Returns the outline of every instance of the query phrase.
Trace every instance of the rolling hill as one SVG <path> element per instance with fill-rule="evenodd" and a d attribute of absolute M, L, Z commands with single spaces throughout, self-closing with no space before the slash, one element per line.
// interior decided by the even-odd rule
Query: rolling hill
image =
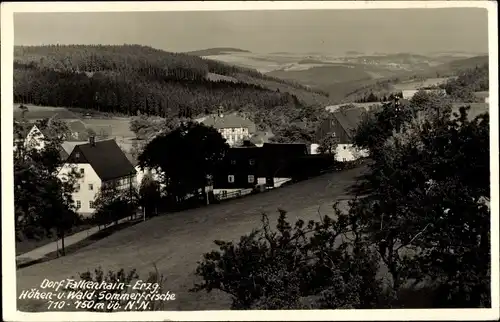
<path fill-rule="evenodd" d="M 488 65 L 488 56 L 478 56 L 467 58 L 455 60 L 425 69 L 421 71 L 408 71 L 397 73 L 391 76 L 375 79 L 368 79 L 356 80 L 348 82 L 331 84 L 319 87 L 330 95 L 331 101 L 336 102 L 352 102 L 371 93 L 378 95 L 386 95 L 400 91 L 402 87 L 407 87 L 408 83 L 413 82 L 416 84 L 425 83 L 425 80 L 434 79 L 450 78 L 458 75 L 462 72 L 480 66 Z"/>
<path fill-rule="evenodd" d="M 194 51 L 186 52 L 185 53 L 190 55 L 201 56 L 205 56 L 222 55 L 230 53 L 250 53 L 250 51 L 237 48 L 225 47 L 218 47 L 214 48 L 211 48 Z"/>

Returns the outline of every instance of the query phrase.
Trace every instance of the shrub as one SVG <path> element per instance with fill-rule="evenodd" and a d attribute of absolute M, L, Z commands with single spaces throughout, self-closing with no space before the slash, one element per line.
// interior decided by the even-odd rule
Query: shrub
<path fill-rule="evenodd" d="M 378 261 L 374 253 L 362 243 L 361 238 L 355 236 L 351 241 L 346 241 L 347 235 L 352 235 L 348 217 L 339 213 L 339 220 L 334 220 L 325 215 L 320 222 L 298 220 L 293 227 L 286 219 L 286 211 L 280 209 L 276 231 L 272 230 L 267 216 L 262 214 L 262 227 L 242 237 L 238 243 L 219 241 L 214 241 L 220 250 L 205 254 L 195 273 L 203 278 L 203 282 L 196 285 L 191 291 L 197 292 L 204 290 L 209 292 L 216 288 L 232 296 L 232 309 L 294 309 L 317 308 L 372 308 L 377 301 L 377 294 L 382 293 L 381 284 L 374 278 L 378 268 Z"/>

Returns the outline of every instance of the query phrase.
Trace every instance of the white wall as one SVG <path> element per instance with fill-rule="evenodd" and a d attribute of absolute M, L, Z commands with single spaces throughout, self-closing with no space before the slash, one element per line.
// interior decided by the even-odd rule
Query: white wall
<path fill-rule="evenodd" d="M 80 189 L 71 194 L 76 205 L 77 201 L 81 202 L 81 207 L 75 211 L 85 217 L 91 217 L 95 209 L 90 207 L 90 201 L 94 201 L 100 189 L 102 184 L 101 180 L 90 164 L 65 164 L 58 173 L 58 178 L 63 181 L 66 181 L 70 172 L 74 169 L 80 173 L 80 169 L 84 170 L 82 177 L 76 183 L 80 185 Z M 92 190 L 90 189 L 89 185 L 93 185 Z"/>
<path fill-rule="evenodd" d="M 247 128 L 223 128 L 218 130 L 221 135 L 226 139 L 227 143 L 231 146 L 244 140 L 248 138 L 249 138 L 249 129 Z"/>
<path fill-rule="evenodd" d="M 41 150 L 45 148 L 45 138 L 44 136 L 39 129 L 35 126 L 34 125 L 27 135 L 24 144 L 26 149 L 32 149 Z"/>
<path fill-rule="evenodd" d="M 318 152 L 319 144 L 313 143 L 312 145 L 311 143 L 310 150 L 311 151 L 310 154 L 318 154 Z"/>
<path fill-rule="evenodd" d="M 353 161 L 362 157 L 367 157 L 368 155 L 368 151 L 366 150 L 361 150 L 353 146 L 353 144 L 338 144 L 335 155 L 335 159 L 340 162 Z"/>

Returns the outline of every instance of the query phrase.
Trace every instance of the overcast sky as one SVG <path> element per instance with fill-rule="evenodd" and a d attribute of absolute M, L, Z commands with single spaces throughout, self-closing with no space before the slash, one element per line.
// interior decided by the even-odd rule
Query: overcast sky
<path fill-rule="evenodd" d="M 141 44 L 164 50 L 180 52 L 215 47 L 234 47 L 261 53 L 281 51 L 302 53 L 307 52 L 320 52 L 338 54 L 351 50 L 366 52 L 409 52 L 420 53 L 434 51 L 449 51 L 488 52 L 487 13 L 486 9 L 466 8 L 446 9 L 325 10 L 277 11 L 163 12 L 70 13 L 15 13 L 15 45 L 68 44 Z"/>

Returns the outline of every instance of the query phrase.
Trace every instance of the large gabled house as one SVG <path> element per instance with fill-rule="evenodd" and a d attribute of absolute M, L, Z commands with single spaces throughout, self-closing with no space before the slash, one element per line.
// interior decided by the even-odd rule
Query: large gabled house
<path fill-rule="evenodd" d="M 113 186 L 122 191 L 135 189 L 136 185 L 136 170 L 132 164 L 114 140 L 95 141 L 95 137 L 90 137 L 88 143 L 76 145 L 71 152 L 65 163 L 59 171 L 58 176 L 63 181 L 68 180 L 68 175 L 72 170 L 77 172 L 82 176 L 78 180 L 73 197 L 78 213 L 85 217 L 91 216 L 95 211 L 95 207 L 94 202 L 101 188 L 105 186 Z"/>
<path fill-rule="evenodd" d="M 219 108 L 217 115 L 213 115 L 200 119 L 200 122 L 206 126 L 213 127 L 218 130 L 218 131 L 230 146 L 234 146 L 239 145 L 249 138 L 255 132 L 256 128 L 255 124 L 250 120 L 244 117 L 240 116 L 236 114 L 232 114 L 224 115 L 222 108 Z"/>
<path fill-rule="evenodd" d="M 341 162 L 352 161 L 362 157 L 368 156 L 368 152 L 354 147 L 353 142 L 353 136 L 355 131 L 359 125 L 366 111 L 363 107 L 357 107 L 349 109 L 338 110 L 330 114 L 320 125 L 316 133 L 317 142 L 321 142 L 328 135 L 332 135 L 337 143 L 337 147 L 335 151 L 336 160 Z"/>

